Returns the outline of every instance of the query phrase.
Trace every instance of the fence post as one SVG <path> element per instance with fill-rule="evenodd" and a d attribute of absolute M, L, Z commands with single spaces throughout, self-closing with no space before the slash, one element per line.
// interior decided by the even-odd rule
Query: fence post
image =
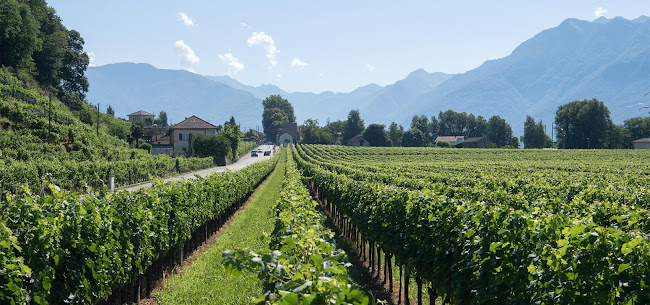
<path fill-rule="evenodd" d="M 109 177 L 108 184 L 109 184 L 108 186 L 110 192 L 114 191 L 114 178 L 116 177 L 111 177 L 113 176 Z"/>

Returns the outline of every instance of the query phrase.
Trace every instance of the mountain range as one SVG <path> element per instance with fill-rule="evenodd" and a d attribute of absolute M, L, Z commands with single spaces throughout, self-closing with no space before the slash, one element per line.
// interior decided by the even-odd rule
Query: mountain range
<path fill-rule="evenodd" d="M 447 110 L 472 113 L 488 118 L 493 115 L 499 115 L 512 125 L 515 135 L 523 135 L 523 123 L 527 114 L 548 124 L 548 134 L 558 106 L 576 100 L 597 98 L 606 104 L 615 123 L 621 124 L 625 119 L 646 114 L 640 107 L 650 104 L 650 96 L 644 96 L 650 89 L 650 17 L 642 16 L 631 21 L 620 17 L 609 19 L 602 17 L 591 22 L 569 18 L 554 28 L 545 30 L 519 45 L 511 54 L 503 58 L 487 61 L 477 68 L 460 74 L 430 73 L 421 69 L 412 72 L 405 78 L 387 86 L 369 84 L 348 93 L 334 93 L 286 92 L 275 85 L 247 86 L 227 76 L 204 76 L 181 70 L 158 69 L 148 64 L 121 63 L 89 68 L 86 73 L 91 84 L 88 98 L 90 102 L 111 105 L 121 118 L 140 109 L 157 113 L 164 109 L 175 123 L 191 115 L 196 115 L 215 124 L 222 124 L 232 115 L 245 127 L 261 126 L 261 100 L 272 94 L 280 94 L 292 103 L 299 124 L 309 118 L 318 119 L 322 126 L 328 120 L 345 120 L 350 109 L 359 109 L 366 124 L 375 123 L 389 124 L 394 121 L 408 127 L 414 114 L 432 116 Z"/>

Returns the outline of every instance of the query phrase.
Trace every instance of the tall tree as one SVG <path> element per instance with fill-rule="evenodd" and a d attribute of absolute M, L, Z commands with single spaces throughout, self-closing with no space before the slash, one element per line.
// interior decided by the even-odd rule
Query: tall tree
<path fill-rule="evenodd" d="M 137 148 L 139 139 L 144 135 L 144 123 L 140 122 L 141 121 L 137 121 L 132 123 L 131 128 L 131 137 L 135 142 L 135 148 L 136 146 Z"/>
<path fill-rule="evenodd" d="M 467 134 L 468 126 L 466 113 L 459 113 L 452 110 L 447 110 L 447 111 L 439 113 L 439 135 L 444 136 L 463 136 Z"/>
<path fill-rule="evenodd" d="M 232 125 L 228 124 L 223 126 L 223 130 L 219 133 L 226 137 L 230 143 L 232 156 L 233 160 L 237 159 L 239 155 L 238 152 L 238 148 L 240 140 L 242 134 L 238 125 Z"/>
<path fill-rule="evenodd" d="M 304 123 L 301 129 L 302 138 L 301 142 L 307 144 L 331 144 L 331 136 L 328 131 L 318 125 L 318 120 L 308 119 Z"/>
<path fill-rule="evenodd" d="M 31 57 L 34 51 L 40 48 L 41 44 L 41 40 L 37 36 L 39 32 L 39 24 L 33 15 L 29 6 L 21 2 L 14 0 L 4 0 L 0 2 L 0 66 L 18 68 L 32 61 Z"/>
<path fill-rule="evenodd" d="M 426 141 L 424 133 L 418 129 L 414 128 L 412 128 L 407 131 L 404 134 L 402 139 L 402 143 L 401 143 L 403 147 L 422 147 L 426 146 Z"/>
<path fill-rule="evenodd" d="M 108 106 L 106 112 L 109 115 L 114 117 L 115 113 L 113 108 L 109 105 Z"/>
<path fill-rule="evenodd" d="M 427 144 L 431 142 L 431 125 L 430 125 L 428 117 L 425 115 L 414 115 L 411 122 L 410 129 L 418 129 L 424 134 Z"/>
<path fill-rule="evenodd" d="M 608 108 L 601 102 L 596 99 L 586 100 L 574 101 L 564 105 L 560 106 L 556 112 L 555 121 L 558 143 L 559 148 L 607 148 L 607 136 L 613 127 Z"/>
<path fill-rule="evenodd" d="M 168 125 L 168 117 L 166 112 L 165 111 L 161 111 L 160 110 L 159 115 L 157 120 L 159 120 L 159 126 L 167 127 Z"/>
<path fill-rule="evenodd" d="M 524 148 L 542 148 L 546 147 L 546 136 L 544 132 L 543 122 L 536 123 L 533 117 L 528 115 L 524 124 L 524 137 L 523 135 Z"/>
<path fill-rule="evenodd" d="M 433 141 L 439 134 L 440 136 L 439 132 L 440 128 L 440 124 L 438 120 L 435 116 L 431 116 L 429 127 L 430 137 L 433 143 Z"/>
<path fill-rule="evenodd" d="M 294 109 L 287 99 L 283 99 L 280 95 L 271 95 L 263 100 L 263 114 L 262 123 L 265 134 L 269 140 L 274 141 L 276 140 L 277 133 L 283 123 L 290 122 L 294 123 L 296 119 L 294 113 Z"/>
<path fill-rule="evenodd" d="M 495 144 L 499 147 L 503 147 L 507 145 L 511 145 L 512 135 L 512 129 L 510 125 L 504 119 L 496 115 L 491 117 L 488 121 L 488 125 L 487 136 L 490 141 Z"/>
<path fill-rule="evenodd" d="M 623 126 L 626 132 L 629 136 L 629 140 L 636 140 L 644 138 L 650 137 L 650 117 L 636 117 L 625 120 Z"/>
<path fill-rule="evenodd" d="M 32 56 L 37 69 L 36 80 L 44 86 L 56 88 L 60 88 L 60 75 L 63 64 L 63 59 L 68 41 L 68 32 L 61 22 L 54 9 L 48 6 L 44 0 L 30 0 L 29 3 L 31 10 L 40 26 L 38 37 L 41 42 L 41 48 L 35 50 Z"/>
<path fill-rule="evenodd" d="M 88 91 L 89 83 L 87 78 L 84 74 L 89 62 L 88 56 L 83 50 L 84 41 L 80 34 L 75 30 L 67 31 L 67 45 L 65 49 L 60 76 L 61 82 L 61 89 L 63 94 L 71 95 L 75 96 L 75 100 L 85 101 L 85 93 Z"/>
<path fill-rule="evenodd" d="M 481 116 L 476 117 L 472 114 L 469 114 L 466 118 L 467 129 L 464 135 L 467 137 L 479 137 L 486 136 L 488 132 L 488 128 L 489 126 L 487 121 Z"/>
<path fill-rule="evenodd" d="M 360 116 L 359 110 L 351 110 L 348 115 L 347 122 L 343 134 L 343 143 L 347 142 L 351 138 L 362 133 L 365 128 L 364 123 Z"/>
<path fill-rule="evenodd" d="M 370 146 L 374 146 L 383 147 L 388 146 L 389 141 L 388 140 L 385 129 L 385 125 L 381 124 L 370 124 L 366 129 L 363 134 L 363 138 L 369 142 Z"/>
<path fill-rule="evenodd" d="M 394 122 L 393 121 L 389 127 L 389 137 L 394 147 L 400 147 L 401 145 L 402 139 L 404 132 L 404 127 Z"/>
<path fill-rule="evenodd" d="M 338 121 L 328 123 L 324 128 L 324 130 L 328 132 L 330 134 L 331 140 L 330 144 L 341 144 L 343 131 L 344 132 L 347 121 L 336 120 Z"/>

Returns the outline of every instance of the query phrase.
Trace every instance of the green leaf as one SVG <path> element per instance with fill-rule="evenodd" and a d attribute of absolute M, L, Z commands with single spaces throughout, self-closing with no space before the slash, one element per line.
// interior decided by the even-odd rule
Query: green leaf
<path fill-rule="evenodd" d="M 621 264 L 618 269 L 618 273 L 620 273 L 631 268 L 632 268 L 630 264 Z"/>

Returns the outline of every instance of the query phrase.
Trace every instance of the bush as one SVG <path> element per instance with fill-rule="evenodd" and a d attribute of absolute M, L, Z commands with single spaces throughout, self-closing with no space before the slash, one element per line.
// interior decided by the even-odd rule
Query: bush
<path fill-rule="evenodd" d="M 152 147 L 152 145 L 147 143 L 144 143 L 140 145 L 139 148 L 148 151 L 146 152 L 150 152 Z"/>
<path fill-rule="evenodd" d="M 436 144 L 437 147 L 446 148 L 450 147 L 451 146 L 450 142 L 446 141 L 438 141 Z"/>

